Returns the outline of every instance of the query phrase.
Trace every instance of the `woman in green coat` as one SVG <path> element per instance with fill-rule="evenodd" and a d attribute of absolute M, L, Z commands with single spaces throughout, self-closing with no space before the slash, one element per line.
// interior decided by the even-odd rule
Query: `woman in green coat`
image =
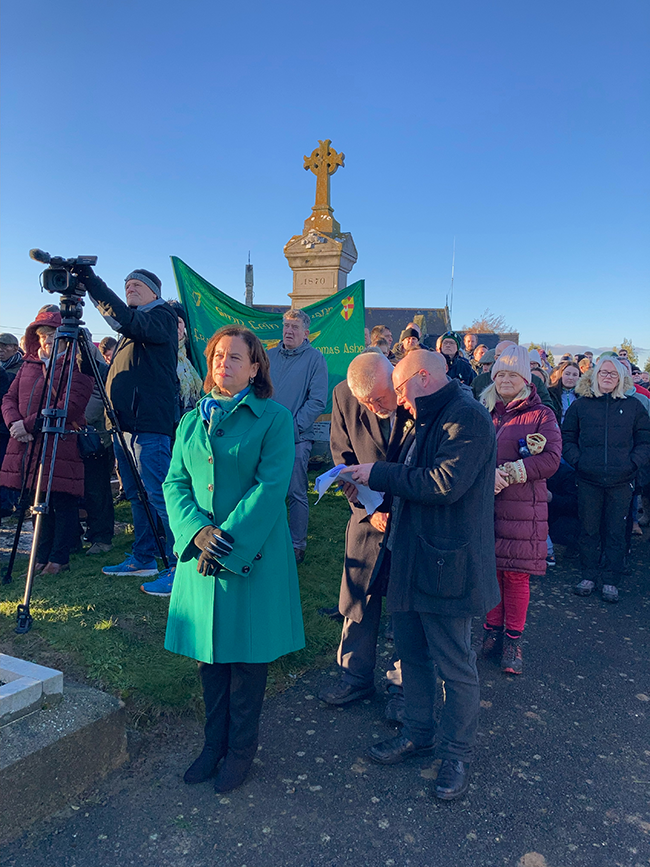
<path fill-rule="evenodd" d="M 244 781 L 257 750 L 259 722 L 269 661 L 305 646 L 296 563 L 288 527 L 285 499 L 294 463 L 293 421 L 290 412 L 273 400 L 268 358 L 259 339 L 246 328 L 227 326 L 211 337 L 206 349 L 208 372 L 204 386 L 209 394 L 180 421 L 164 491 L 178 562 L 170 603 L 165 643 L 166 650 L 198 659 L 206 709 L 205 742 L 202 752 L 185 774 L 186 783 L 199 783 L 216 774 L 215 790 L 220 793 L 232 790 Z"/>

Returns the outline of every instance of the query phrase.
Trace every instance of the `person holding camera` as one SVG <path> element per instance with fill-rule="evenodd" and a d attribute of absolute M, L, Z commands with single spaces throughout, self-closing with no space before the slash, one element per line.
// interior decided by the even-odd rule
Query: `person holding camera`
<path fill-rule="evenodd" d="M 125 303 L 89 267 L 84 265 L 77 269 L 79 277 L 96 307 L 110 326 L 120 334 L 108 372 L 106 389 L 148 497 L 155 521 L 159 519 L 165 534 L 165 547 L 169 565 L 155 580 L 141 585 L 141 590 L 149 595 L 170 596 L 176 563 L 162 487 L 171 461 L 171 441 L 174 430 L 177 386 L 176 374 L 178 339 L 177 313 L 161 298 L 161 281 L 153 272 L 138 268 L 125 277 Z M 144 506 L 140 501 L 136 481 L 120 444 L 116 440 L 114 448 L 127 499 L 131 502 L 135 538 L 132 553 L 119 565 L 103 567 L 103 573 L 110 576 L 155 576 L 158 572 L 156 557 L 158 549 Z"/>

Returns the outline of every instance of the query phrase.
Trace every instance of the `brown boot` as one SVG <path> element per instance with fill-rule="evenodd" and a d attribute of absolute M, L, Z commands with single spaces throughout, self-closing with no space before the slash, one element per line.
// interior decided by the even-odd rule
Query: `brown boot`
<path fill-rule="evenodd" d="M 484 630 L 481 651 L 481 657 L 485 659 L 501 655 L 503 648 L 503 628 L 492 628 L 484 626 Z"/>
<path fill-rule="evenodd" d="M 70 571 L 70 564 L 61 564 L 49 561 L 42 570 L 40 574 L 45 575 L 55 575 L 65 571 Z"/>

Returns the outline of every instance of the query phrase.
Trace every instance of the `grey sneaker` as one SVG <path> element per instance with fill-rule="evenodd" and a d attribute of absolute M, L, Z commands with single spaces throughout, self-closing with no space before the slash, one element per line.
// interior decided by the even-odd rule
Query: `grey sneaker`
<path fill-rule="evenodd" d="M 610 603 L 614 603 L 618 602 L 619 596 L 617 588 L 615 585 L 608 584 L 604 584 L 601 590 L 601 596 L 604 601 Z"/>
<path fill-rule="evenodd" d="M 587 579 L 584 579 L 575 586 L 573 591 L 575 595 L 581 596 L 585 597 L 590 595 L 593 591 L 595 587 L 595 582 Z"/>

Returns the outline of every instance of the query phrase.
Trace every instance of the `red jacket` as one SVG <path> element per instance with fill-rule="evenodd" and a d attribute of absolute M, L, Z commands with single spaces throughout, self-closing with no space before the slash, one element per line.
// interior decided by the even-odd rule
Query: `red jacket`
<path fill-rule="evenodd" d="M 540 454 L 523 459 L 528 481 L 522 484 L 511 484 L 495 497 L 495 528 L 497 569 L 519 571 L 542 576 L 546 571 L 546 540 L 548 532 L 547 517 L 548 513 L 546 479 L 551 477 L 558 469 L 562 452 L 562 437 L 554 412 L 543 405 L 533 385 L 529 397 L 523 400 L 512 402 L 506 406 L 499 400 L 491 414 L 497 435 L 497 465 L 520 459 L 518 440 L 531 433 L 539 433 L 546 437 L 546 446 Z"/>
<path fill-rule="evenodd" d="M 8 427 L 16 421 L 23 419 L 27 431 L 33 433 L 45 382 L 45 365 L 38 356 L 39 342 L 36 330 L 41 324 L 56 327 L 61 323 L 60 315 L 56 313 L 40 313 L 26 331 L 26 355 L 22 365 L 2 403 L 2 415 Z M 77 496 L 83 496 L 84 478 L 83 462 L 79 454 L 75 434 L 69 434 L 59 438 L 55 463 L 52 490 Z M 21 488 L 32 444 L 18 442 L 15 438 L 10 438 L 0 472 L 0 485 L 16 489 Z M 80 373 L 75 364 L 68 407 L 66 429 L 85 424 L 84 412 L 93 388 L 93 378 Z M 56 396 L 56 387 L 59 383 L 63 359 L 61 354 L 56 362 L 54 373 L 56 404 L 57 408 L 63 408 L 64 385 Z M 46 485 L 50 467 L 53 439 L 50 435 L 48 445 L 43 486 Z M 34 458 L 30 478 L 30 488 L 35 484 L 37 465 Z"/>

